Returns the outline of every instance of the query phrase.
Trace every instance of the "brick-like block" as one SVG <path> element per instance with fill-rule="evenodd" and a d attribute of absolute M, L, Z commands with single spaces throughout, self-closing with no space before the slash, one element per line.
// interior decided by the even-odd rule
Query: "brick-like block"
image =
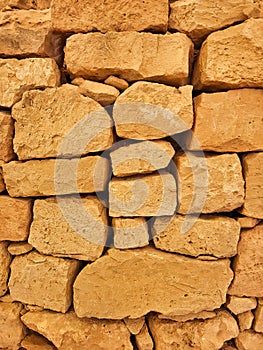
<path fill-rule="evenodd" d="M 14 122 L 8 112 L 0 111 L 0 162 L 2 161 L 7 162 L 13 159 L 14 158 L 13 145 L 13 144 Z"/>
<path fill-rule="evenodd" d="M 247 350 L 252 350 L 250 349 L 257 350 L 261 350 L 263 347 L 263 334 L 254 332 L 251 330 L 245 330 L 244 332 L 240 332 L 238 336 L 235 340 L 236 346 L 237 344 L 238 349 Z"/>
<path fill-rule="evenodd" d="M 97 80 L 103 80 L 112 75 L 117 75 L 122 78 L 129 81 L 143 80 L 154 81 L 162 83 L 168 83 L 172 85 L 183 85 L 189 83 L 189 76 L 191 69 L 191 63 L 193 55 L 193 45 L 190 39 L 184 34 L 178 33 L 166 35 L 161 35 L 148 33 L 126 32 L 121 33 L 115 32 L 109 32 L 105 34 L 99 33 L 76 34 L 67 39 L 65 50 L 65 63 L 70 74 L 74 76 L 82 76 L 88 79 Z"/>
<path fill-rule="evenodd" d="M 230 295 L 229 297 L 226 305 L 229 310 L 236 315 L 249 311 L 256 308 L 257 304 L 257 302 L 256 298 L 250 297 L 252 298 L 243 297 L 239 297 Z"/>
<path fill-rule="evenodd" d="M 7 283 L 8 283 L 9 271 L 10 271 L 9 268 L 11 261 L 11 256 L 9 253 L 7 248 L 8 244 L 7 242 L 0 242 L 0 296 L 3 296 L 6 292 L 8 288 Z"/>

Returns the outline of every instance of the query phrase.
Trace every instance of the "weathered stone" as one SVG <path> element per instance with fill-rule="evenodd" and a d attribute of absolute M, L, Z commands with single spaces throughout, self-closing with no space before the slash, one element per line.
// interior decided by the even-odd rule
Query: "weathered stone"
<path fill-rule="evenodd" d="M 234 261 L 234 266 L 233 264 L 235 274 L 234 279 L 228 293 L 232 295 L 241 296 L 252 296 L 263 297 L 263 292 L 262 288 L 263 280 L 263 225 L 261 224 L 250 230 L 244 230 L 241 234 L 241 238 L 238 247 L 238 254 Z"/>
<path fill-rule="evenodd" d="M 21 341 L 24 337 L 26 333 L 25 328 L 23 324 L 20 319 L 20 313 L 23 308 L 21 304 L 17 303 L 10 303 L 0 302 L 0 330 L 1 328 L 0 337 L 0 349 L 19 349 Z"/>
<path fill-rule="evenodd" d="M 88 79 L 95 80 L 104 80 L 110 75 L 116 75 L 128 81 L 144 80 L 153 81 L 175 85 L 183 85 L 189 83 L 189 76 L 191 69 L 191 63 L 193 55 L 193 45 L 190 39 L 184 34 L 178 33 L 166 35 L 162 35 L 147 33 L 126 32 L 122 33 L 113 32 L 109 32 L 105 34 L 99 33 L 77 34 L 73 35 L 67 39 L 65 50 L 65 61 L 67 68 L 71 75 L 76 76 L 82 76 Z"/>
<path fill-rule="evenodd" d="M 5 185 L 3 177 L 3 171 L 1 167 L 0 168 L 0 193 L 4 191 L 5 191 Z M 0 164 L 1 166 L 1 162 Z"/>
<path fill-rule="evenodd" d="M 177 191 L 175 178 L 169 173 L 163 173 L 133 177 L 121 179 L 122 178 L 114 178 L 110 181 L 109 188 L 109 215 L 115 217 L 124 216 L 128 217 L 132 216 L 152 216 L 173 215 L 175 211 L 177 203 L 176 195 Z"/>
<path fill-rule="evenodd" d="M 53 59 L 47 58 L 31 58 L 19 60 L 15 59 L 0 59 L 0 106 L 10 108 L 15 103 L 20 100 L 24 92 L 31 89 L 38 88 L 54 87 L 59 85 L 60 81 L 60 73 L 57 65 Z"/>
<path fill-rule="evenodd" d="M 25 242 L 12 242 L 14 243 L 10 243 L 8 247 L 8 250 L 11 255 L 22 255 L 27 253 L 31 251 L 33 248 L 29 243 Z"/>
<path fill-rule="evenodd" d="M 243 206 L 240 211 L 242 214 L 256 218 L 263 219 L 263 188 L 262 184 L 263 178 L 263 152 L 259 153 L 251 153 L 244 156 L 242 160 L 243 170 L 245 180 L 246 184 L 245 195 L 245 201 Z"/>
<path fill-rule="evenodd" d="M 149 325 L 155 344 L 155 350 L 167 350 L 169 349 L 184 350 L 200 349 L 205 350 L 218 350 L 223 346 L 224 342 L 232 338 L 235 338 L 239 333 L 237 324 L 234 318 L 226 311 L 220 311 L 215 318 L 202 321 L 175 322 L 166 320 L 161 320 L 155 316 L 151 316 L 149 319 Z"/>
<path fill-rule="evenodd" d="M 126 318 L 125 317 L 124 322 L 126 326 L 130 332 L 131 334 L 135 335 L 139 334 L 145 324 L 145 318 L 143 317 L 142 317 L 135 319 Z"/>
<path fill-rule="evenodd" d="M 0 296 L 3 296 L 7 291 L 8 289 L 7 282 L 8 284 L 9 270 L 10 272 L 9 268 L 11 261 L 11 257 L 7 249 L 8 243 L 6 242 L 0 242 Z"/>
<path fill-rule="evenodd" d="M 234 296 L 230 296 L 228 301 L 227 304 L 227 308 L 232 312 L 237 315 L 256 308 L 257 304 L 257 302 L 255 298 L 247 298 Z"/>
<path fill-rule="evenodd" d="M 173 217 L 161 217 L 156 219 L 152 228 L 152 234 L 154 237 L 154 243 L 156 248 L 171 252 L 175 252 L 196 257 L 200 255 L 211 255 L 219 258 L 230 257 L 236 255 L 240 232 L 240 225 L 233 219 L 227 217 L 213 216 L 203 216 L 199 217 L 191 228 L 185 232 L 182 231 L 182 227 L 187 218 L 185 216 L 177 215 Z"/>
<path fill-rule="evenodd" d="M 138 174 L 149 173 L 161 169 L 166 168 L 169 164 L 171 160 L 175 153 L 175 150 L 169 142 L 160 140 L 156 141 L 147 141 L 135 143 L 127 141 L 122 142 L 122 147 L 120 147 L 110 153 L 113 174 L 118 177 L 133 175 Z"/>
<path fill-rule="evenodd" d="M 235 340 L 236 345 L 238 349 L 239 350 L 262 350 L 263 346 L 263 334 L 253 332 L 252 330 L 247 330 L 243 332 L 240 332 L 238 336 Z"/>
<path fill-rule="evenodd" d="M 51 0 L 0 0 L 0 9 L 7 7 L 22 9 L 36 9 L 41 10 L 49 8 Z"/>
<path fill-rule="evenodd" d="M 227 288 L 233 276 L 228 260 L 220 260 L 213 262 L 201 261 L 173 254 L 165 253 L 149 247 L 136 250 L 119 251 L 114 249 L 109 250 L 107 254 L 82 270 L 75 281 L 74 288 L 74 308 L 78 317 L 88 317 L 121 319 L 125 317 L 138 318 L 153 310 L 167 315 L 185 315 L 192 312 L 197 313 L 204 310 L 212 310 L 221 306 L 225 302 Z"/>
<path fill-rule="evenodd" d="M 126 90 L 129 86 L 128 82 L 125 80 L 112 75 L 111 74 L 104 82 L 104 83 L 114 87 L 122 91 Z"/>
<path fill-rule="evenodd" d="M 238 217 L 237 220 L 238 223 L 240 224 L 241 228 L 245 228 L 246 229 L 255 227 L 259 222 L 260 224 L 260 220 L 258 219 L 253 218 L 249 217 Z"/>
<path fill-rule="evenodd" d="M 159 139 L 191 129 L 193 122 L 192 90 L 192 86 L 185 86 L 177 88 L 161 84 L 146 82 L 136 82 L 117 98 L 113 111 L 113 116 L 116 128 L 117 135 L 124 138 L 143 139 Z"/>
<path fill-rule="evenodd" d="M 224 28 L 237 22 L 243 21 L 250 17 L 259 15 L 259 6 L 252 0 L 226 0 L 214 1 L 212 2 L 208 0 L 179 0 L 170 4 L 171 12 L 169 18 L 169 28 L 186 34 L 197 44 L 209 34 L 220 29 Z"/>
<path fill-rule="evenodd" d="M 248 311 L 237 315 L 239 327 L 240 331 L 242 332 L 246 330 L 251 328 L 254 319 L 254 315 L 251 310 Z"/>
<path fill-rule="evenodd" d="M 150 335 L 147 327 L 146 324 L 145 324 L 139 334 L 135 336 L 136 344 L 138 348 L 138 350 L 153 350 L 154 348 L 154 344 L 152 339 Z"/>
<path fill-rule="evenodd" d="M 0 198 L 0 223 L 1 221 L 0 230 L 0 241 L 6 241 L 4 240 L 15 241 L 22 241 L 28 239 L 29 229 L 32 218 L 32 201 L 27 199 L 15 199 L 8 196 L 2 195 Z"/>
<path fill-rule="evenodd" d="M 148 245 L 150 240 L 148 232 L 148 228 L 147 223 L 145 219 L 140 217 L 138 218 L 113 218 L 112 223 L 113 228 L 114 232 L 114 247 L 119 249 L 123 249 L 143 247 Z"/>
<path fill-rule="evenodd" d="M 50 343 L 47 339 L 36 333 L 32 333 L 32 334 L 27 335 L 23 340 L 21 344 L 22 348 L 28 350 L 54 350 L 56 349 L 55 346 Z"/>
<path fill-rule="evenodd" d="M 179 204 L 178 213 L 182 214 L 193 213 L 198 213 L 229 212 L 239 207 L 241 207 L 244 201 L 244 184 L 241 165 L 239 157 L 235 154 L 210 155 L 206 154 L 205 158 L 201 155 L 188 152 L 180 156 L 175 156 L 174 159 L 179 176 L 179 182 L 178 186 L 179 196 Z M 194 195 L 195 202 L 191 203 Z"/>
<path fill-rule="evenodd" d="M 46 160 L 33 160 L 22 163 L 23 162 L 13 161 L 3 166 L 5 182 L 8 192 L 12 197 L 43 196 L 77 193 L 92 193 L 96 191 L 104 191 L 108 175 L 108 160 L 99 156 L 90 156 L 81 159 L 61 160 L 48 159 Z M 73 182 L 77 180 L 77 185 Z M 57 170 L 55 174 L 55 169 Z"/>
<path fill-rule="evenodd" d="M 83 205 L 93 220 L 87 220 L 85 227 L 85 231 L 81 230 L 82 226 L 80 225 L 78 233 L 70 224 L 61 211 L 60 207 L 65 206 L 70 207 L 77 219 L 77 198 L 61 198 L 58 203 L 53 197 L 45 200 L 36 200 L 34 204 L 34 219 L 30 228 L 29 243 L 40 252 L 47 255 L 52 255 L 60 257 L 67 257 L 82 260 L 93 261 L 100 257 L 104 249 L 107 237 L 107 219 L 106 210 L 100 202 L 94 195 L 82 198 Z M 91 235 L 92 241 L 88 239 L 87 231 Z"/>
<path fill-rule="evenodd" d="M 203 93 L 194 99 L 195 117 L 194 134 L 199 144 L 195 142 L 190 142 L 188 148 L 192 150 L 201 150 L 220 152 L 243 152 L 261 150 L 263 149 L 263 141 L 261 132 L 262 124 L 263 96 L 263 90 L 251 89 L 242 89 L 209 94 Z"/>
<path fill-rule="evenodd" d="M 8 162 L 14 158 L 13 145 L 13 144 L 14 123 L 9 113 L 2 111 L 0 111 L 0 161 Z"/>
<path fill-rule="evenodd" d="M 9 287 L 10 293 L 13 299 L 21 302 L 35 305 L 61 312 L 66 312 L 70 306 L 72 301 L 72 285 L 80 267 L 80 263 L 74 260 L 58 258 L 47 256 L 43 256 L 36 252 L 31 252 L 28 254 L 15 257 L 11 264 L 11 273 L 9 281 Z"/>
<path fill-rule="evenodd" d="M 256 309 L 255 312 L 255 321 L 253 327 L 256 332 L 263 332 L 263 305 L 261 304 L 259 304 Z"/>
<path fill-rule="evenodd" d="M 197 90 L 220 90 L 250 87 L 263 88 L 263 78 L 262 74 L 263 64 L 263 19 L 259 19 L 250 19 L 243 23 L 211 34 L 203 44 L 194 71 L 193 80 L 193 84 Z"/>
<path fill-rule="evenodd" d="M 190 313 L 186 315 L 182 316 L 181 315 L 177 316 L 168 316 L 160 314 L 157 316 L 161 319 L 167 319 L 179 322 L 185 322 L 191 320 L 200 319 L 202 320 L 212 318 L 216 316 L 216 313 L 213 311 L 202 311 L 198 313 Z"/>
<path fill-rule="evenodd" d="M 51 312 L 46 310 L 41 312 L 29 312 L 22 317 L 22 321 L 26 324 L 27 327 L 41 334 L 51 341 L 59 350 L 74 349 L 89 350 L 97 348 L 103 350 L 117 350 L 121 349 L 126 350 L 132 350 L 133 348 L 130 342 L 130 334 L 123 322 L 119 321 L 102 321 L 94 319 L 81 319 L 77 318 L 74 312 L 69 312 L 65 314 Z"/>

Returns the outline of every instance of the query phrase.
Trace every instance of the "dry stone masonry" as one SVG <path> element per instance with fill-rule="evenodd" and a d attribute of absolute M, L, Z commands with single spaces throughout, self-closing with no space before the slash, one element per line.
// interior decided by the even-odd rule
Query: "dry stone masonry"
<path fill-rule="evenodd" d="M 263 0 L 77 0 L 0 0 L 0 350 L 263 350 L 263 13 Z"/>

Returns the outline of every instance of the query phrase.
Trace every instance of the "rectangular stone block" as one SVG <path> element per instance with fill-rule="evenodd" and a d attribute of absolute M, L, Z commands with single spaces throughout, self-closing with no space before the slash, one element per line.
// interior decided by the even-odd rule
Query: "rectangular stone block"
<path fill-rule="evenodd" d="M 8 242 L 0 242 L 0 296 L 2 296 L 7 292 L 8 288 L 7 283 L 8 283 L 9 273 L 10 272 L 9 268 L 11 261 L 11 256 L 8 251 L 7 246 L 8 246 Z"/>
<path fill-rule="evenodd" d="M 161 35 L 148 33 L 126 32 L 121 33 L 115 32 L 109 32 L 105 34 L 99 33 L 77 34 L 73 35 L 67 39 L 65 50 L 65 63 L 69 72 L 72 76 L 82 76 L 88 79 L 95 80 L 104 80 L 111 75 L 117 75 L 122 78 L 129 81 L 144 80 L 152 81 L 174 85 L 186 85 L 189 81 L 189 76 L 191 69 L 191 63 L 193 56 L 193 45 L 190 39 L 186 35 L 179 33 L 165 35 Z"/>
<path fill-rule="evenodd" d="M 13 142 L 14 126 L 14 122 L 8 112 L 0 111 L 0 161 L 7 162 L 13 159 L 15 155 L 14 156 L 13 147 Z"/>
<path fill-rule="evenodd" d="M 4 191 L 5 191 L 5 185 L 3 177 L 3 171 L 1 167 L 0 168 L 0 193 Z"/>

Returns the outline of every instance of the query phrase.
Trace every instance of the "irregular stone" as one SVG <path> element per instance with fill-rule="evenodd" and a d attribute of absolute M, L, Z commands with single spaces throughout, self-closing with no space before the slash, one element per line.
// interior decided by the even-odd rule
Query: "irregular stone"
<path fill-rule="evenodd" d="M 20 344 L 26 333 L 26 331 L 24 326 L 20 319 L 20 313 L 23 307 L 20 303 L 10 303 L 0 302 L 0 326 L 1 330 L 0 335 L 0 349 L 20 349 Z"/>
<path fill-rule="evenodd" d="M 136 82 L 117 98 L 116 102 L 113 109 L 113 114 L 117 135 L 123 138 L 144 139 L 159 139 L 191 129 L 193 122 L 192 90 L 192 86 L 184 86 L 177 88 L 161 84 L 146 82 Z"/>
<path fill-rule="evenodd" d="M 5 185 L 3 177 L 3 172 L 1 167 L 0 168 L 0 193 L 4 191 L 5 191 Z M 1 165 L 1 162 L 0 164 Z"/>
<path fill-rule="evenodd" d="M 240 217 L 236 218 L 236 219 L 239 224 L 240 224 L 241 228 L 246 228 L 246 229 L 255 227 L 259 222 L 260 224 L 260 220 L 258 219 L 253 218 L 249 217 Z"/>
<path fill-rule="evenodd" d="M 152 311 L 160 312 L 166 315 L 186 315 L 190 313 L 197 313 L 204 310 L 210 311 L 221 306 L 225 301 L 227 288 L 233 276 L 228 260 L 220 260 L 213 262 L 201 261 L 173 254 L 165 253 L 149 247 L 140 249 L 121 251 L 114 249 L 109 250 L 107 254 L 82 270 L 74 283 L 74 308 L 78 317 L 91 317 L 111 319 L 138 318 Z"/>
<path fill-rule="evenodd" d="M 6 241 L 4 240 L 13 241 L 23 241 L 28 238 L 29 230 L 32 219 L 32 201 L 28 199 L 18 199 L 10 198 L 9 196 L 1 195 L 0 198 L 0 223 L 1 221 L 0 230 L 0 241 Z"/>
<path fill-rule="evenodd" d="M 255 313 L 255 321 L 253 327 L 256 332 L 263 332 L 263 305 L 261 304 L 259 304 L 256 309 L 254 315 Z"/>
<path fill-rule="evenodd" d="M 0 0 L 0 9 L 7 7 L 22 9 L 36 9 L 41 10 L 49 8 L 51 0 Z"/>
<path fill-rule="evenodd" d="M 5 182 L 8 193 L 13 197 L 43 196 L 58 195 L 76 193 L 90 193 L 104 191 L 108 175 L 108 160 L 99 156 L 90 156 L 81 159 L 61 160 L 50 159 L 44 160 L 31 160 L 23 163 L 16 161 L 11 162 L 3 166 Z M 73 182 L 77 179 L 77 184 Z"/>
<path fill-rule="evenodd" d="M 138 348 L 138 350 L 153 350 L 154 348 L 154 344 L 152 339 L 150 335 L 147 327 L 146 324 L 145 324 L 139 334 L 135 336 L 136 344 Z"/>
<path fill-rule="evenodd" d="M 0 296 L 3 296 L 7 291 L 8 289 L 7 282 L 8 284 L 9 270 L 10 272 L 9 268 L 11 261 L 11 257 L 7 249 L 8 243 L 6 242 L 0 242 Z"/>
<path fill-rule="evenodd" d="M 199 143 L 190 142 L 187 149 L 196 150 L 201 150 L 220 152 L 243 152 L 261 150 L 263 149 L 263 140 L 261 136 L 263 101 L 263 90 L 251 89 L 241 89 L 209 94 L 204 93 L 194 98 L 195 116 L 194 134 Z"/>
<path fill-rule="evenodd" d="M 143 218 L 138 217 L 138 218 L 112 218 L 112 224 L 114 232 L 114 247 L 119 249 L 123 249 L 143 247 L 148 245 L 150 240 L 148 232 L 148 228 L 146 220 Z"/>
<path fill-rule="evenodd" d="M 132 143 L 127 140 L 122 143 L 122 147 L 120 147 L 110 153 L 112 168 L 114 176 L 120 177 L 125 176 L 148 173 L 161 169 L 166 168 L 169 164 L 175 153 L 174 149 L 170 143 L 162 140 L 154 141 L 147 141 L 135 143 Z"/>
<path fill-rule="evenodd" d="M 169 29 L 185 33 L 197 44 L 209 34 L 213 32 L 231 25 L 245 20 L 251 16 L 259 15 L 259 6 L 252 0 L 238 0 L 230 1 L 232 0 L 216 1 L 212 2 L 208 0 L 204 1 L 202 0 L 179 0 L 170 4 L 171 12 L 169 18 Z"/>
<path fill-rule="evenodd" d="M 31 251 L 33 248 L 29 243 L 25 242 L 12 242 L 14 243 L 10 243 L 8 247 L 8 250 L 11 255 L 22 255 L 27 253 Z"/>
<path fill-rule="evenodd" d="M 36 333 L 32 333 L 32 334 L 27 335 L 23 340 L 21 344 L 22 347 L 27 350 L 54 350 L 56 349 L 47 339 Z"/>
<path fill-rule="evenodd" d="M 174 157 L 179 177 L 178 192 L 179 190 L 179 207 L 177 211 L 181 214 L 194 213 L 198 213 L 229 212 L 239 207 L 241 207 L 244 201 L 244 182 L 242 174 L 242 170 L 239 157 L 235 154 L 210 155 L 206 154 L 205 158 L 201 155 L 188 152 Z M 194 195 L 195 202 L 191 203 Z"/>
<path fill-rule="evenodd" d="M 126 326 L 130 332 L 131 334 L 135 335 L 139 334 L 143 327 L 144 327 L 145 323 L 145 318 L 143 317 L 142 317 L 135 319 L 126 318 L 125 317 L 124 322 Z"/>
<path fill-rule="evenodd" d="M 86 210 L 93 220 L 87 220 L 85 227 L 85 231 L 81 230 L 81 225 L 78 232 L 72 227 L 63 214 L 60 208 L 65 206 L 70 207 L 73 213 L 77 215 L 76 211 L 78 198 L 60 198 L 59 204 L 53 197 L 45 200 L 36 200 L 34 204 L 34 218 L 30 229 L 29 242 L 34 247 L 40 252 L 47 255 L 52 255 L 60 257 L 67 257 L 82 260 L 93 261 L 100 257 L 103 252 L 107 237 L 107 219 L 106 210 L 100 202 L 95 196 L 82 197 L 82 203 Z M 85 232 L 90 232 L 93 239 L 91 242 L 88 238 L 89 236 Z"/>
<path fill-rule="evenodd" d="M 216 316 L 216 313 L 212 311 L 202 311 L 198 313 L 192 313 L 182 316 L 168 316 L 160 314 L 157 316 L 161 319 L 167 319 L 179 322 L 185 322 L 190 320 L 201 319 L 203 320 L 206 319 L 212 318 Z"/>
<path fill-rule="evenodd" d="M 11 263 L 11 273 L 9 281 L 9 287 L 10 293 L 13 299 L 21 302 L 35 305 L 56 311 L 65 313 L 71 305 L 72 299 L 72 285 L 80 267 L 80 263 L 74 260 L 65 259 L 48 256 L 43 256 L 34 251 L 26 255 L 16 256 Z"/>
<path fill-rule="evenodd" d="M 14 122 L 11 117 L 9 113 L 2 111 L 0 111 L 0 161 L 8 162 L 14 158 L 13 145 L 13 144 Z"/>
<path fill-rule="evenodd" d="M 251 328 L 254 318 L 254 314 L 250 310 L 243 313 L 237 315 L 239 327 L 240 331 L 242 332 L 246 330 Z"/>
<path fill-rule="evenodd" d="M 237 256 L 234 260 L 234 264 L 233 264 L 235 276 L 233 281 L 228 292 L 230 295 L 243 296 L 252 296 L 263 297 L 263 292 L 262 288 L 263 280 L 263 257 L 262 253 L 263 249 L 263 225 L 261 224 L 250 230 L 244 230 L 241 234 L 241 238 L 238 245 L 238 252 Z"/>
<path fill-rule="evenodd" d="M 238 349 L 239 350 L 262 350 L 263 346 L 263 334 L 253 332 L 252 330 L 247 330 L 243 332 L 240 332 L 238 336 L 235 340 L 236 345 Z"/>
<path fill-rule="evenodd" d="M 263 189 L 262 185 L 263 177 L 263 152 L 259 153 L 250 153 L 244 156 L 242 160 L 243 170 L 246 185 L 245 194 L 245 201 L 243 206 L 240 211 L 244 215 L 245 215 L 260 219 L 263 219 Z"/>
<path fill-rule="evenodd" d="M 59 1 L 53 2 L 51 6 L 52 10 L 52 25 L 55 30 L 65 32 L 85 32 L 98 31 L 102 32 L 115 31 L 140 31 L 147 30 L 166 33 L 168 24 L 168 13 L 169 9 L 168 0 L 147 0 L 143 2 L 139 0 L 120 0 L 117 2 L 99 0 L 95 2 L 88 0 L 83 0 L 75 3 L 73 8 L 70 0 Z M 63 12 L 63 18 L 60 17 Z"/>
<path fill-rule="evenodd" d="M 77 318 L 74 312 L 69 312 L 65 314 L 57 313 L 45 310 L 41 312 L 29 312 L 22 317 L 22 321 L 26 324 L 27 327 L 41 334 L 51 341 L 57 348 L 62 350 L 71 349 L 77 349 L 88 350 L 97 348 L 103 350 L 117 350 L 121 349 L 126 350 L 132 350 L 133 348 L 130 342 L 130 334 L 126 327 L 122 321 L 111 321 L 91 319 L 81 319 Z"/>
<path fill-rule="evenodd" d="M 193 45 L 190 39 L 184 34 L 178 33 L 166 35 L 161 35 L 148 33 L 126 32 L 122 33 L 114 32 L 109 32 L 105 34 L 99 33 L 77 34 L 73 35 L 67 39 L 65 50 L 65 62 L 69 73 L 73 76 L 82 76 L 88 79 L 95 80 L 104 80 L 110 75 L 118 75 L 119 77 L 128 81 L 144 80 L 153 81 L 175 85 L 186 85 L 189 81 L 189 76 L 191 69 L 191 64 L 193 57 Z M 61 22 L 61 12 L 59 16 Z"/>
<path fill-rule="evenodd" d="M 181 254 L 194 256 L 196 257 L 200 255 L 211 255 L 219 258 L 230 257 L 236 255 L 240 232 L 240 225 L 232 218 L 216 216 L 203 216 L 199 217 L 191 228 L 185 232 L 183 232 L 183 225 L 187 218 L 184 216 L 176 215 L 173 217 L 162 217 L 156 218 L 152 230 L 152 235 L 154 238 L 155 247 L 159 249 L 171 252 L 176 252 Z"/>
<path fill-rule="evenodd" d="M 149 319 L 149 327 L 154 340 L 156 350 L 164 350 L 168 349 L 185 350 L 199 349 L 206 350 L 218 350 L 223 346 L 224 342 L 237 336 L 239 332 L 237 324 L 234 318 L 226 311 L 220 311 L 214 318 L 203 321 L 176 322 L 165 320 L 161 320 L 155 316 L 151 316 Z"/>
<path fill-rule="evenodd" d="M 30 58 L 18 60 L 18 59 L 0 59 L 0 92 L 1 90 L 0 99 L 0 106 L 3 107 L 10 108 L 15 103 L 20 100 L 24 92 L 31 89 L 38 88 L 54 87 L 60 85 L 60 72 L 57 65 L 53 59 L 47 58 Z"/>
<path fill-rule="evenodd" d="M 175 211 L 177 203 L 176 195 L 177 191 L 175 178 L 169 173 L 163 172 L 163 173 L 141 176 L 126 178 L 123 179 L 119 178 L 112 178 L 109 184 L 109 215 L 115 217 L 124 216 L 128 217 L 139 216 L 152 216 L 173 215 Z"/>
<path fill-rule="evenodd" d="M 10 294 L 5 294 L 4 296 L 0 297 L 0 302 L 12 303 L 14 301 L 11 296 Z"/>
<path fill-rule="evenodd" d="M 227 308 L 232 312 L 237 315 L 256 308 L 257 306 L 257 302 L 255 298 L 249 298 L 239 297 L 231 295 L 227 303 Z"/>
<path fill-rule="evenodd" d="M 112 75 L 111 74 L 104 82 L 104 83 L 114 87 L 122 91 L 126 90 L 129 86 L 128 82 L 125 80 Z"/>
<path fill-rule="evenodd" d="M 229 28 L 212 33 L 203 44 L 193 73 L 193 84 L 196 90 L 222 90 L 248 87 L 263 88 L 263 77 L 261 73 L 263 68 L 263 19 L 253 19 L 251 18 L 243 23 Z"/>
<path fill-rule="evenodd" d="M 21 101 L 14 106 L 12 110 L 12 117 L 16 120 L 15 127 L 14 149 L 20 160 L 36 158 L 45 158 L 61 156 L 66 157 L 70 157 L 104 150 L 110 147 L 113 141 L 112 126 L 112 122 L 110 117 L 106 111 L 95 101 L 87 97 L 82 96 L 77 87 L 69 84 L 65 84 L 58 88 L 48 89 L 42 91 L 34 90 L 25 93 Z M 67 143 L 66 147 L 61 146 L 62 142 Z M 75 127 L 75 131 L 71 131 Z"/>

